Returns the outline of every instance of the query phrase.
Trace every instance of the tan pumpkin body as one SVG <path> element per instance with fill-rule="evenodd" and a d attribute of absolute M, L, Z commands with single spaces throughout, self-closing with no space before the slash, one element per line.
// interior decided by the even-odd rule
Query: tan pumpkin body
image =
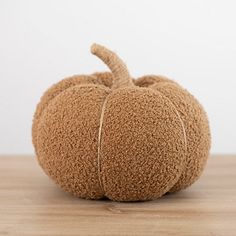
<path fill-rule="evenodd" d="M 93 52 L 105 61 L 113 72 L 98 73 L 88 76 L 74 76 L 63 80 L 46 91 L 37 107 L 34 118 L 32 130 L 33 142 L 40 165 L 51 178 L 65 190 L 79 197 L 89 199 L 99 199 L 105 197 L 118 201 L 131 201 L 155 199 L 166 193 L 180 190 L 187 187 L 197 180 L 202 172 L 209 154 L 210 144 L 210 135 L 208 122 L 206 114 L 201 106 L 194 97 L 176 83 L 166 78 L 159 76 L 145 76 L 133 81 L 121 61 L 115 54 L 96 44 Z M 120 67 L 116 66 L 116 61 Z"/>

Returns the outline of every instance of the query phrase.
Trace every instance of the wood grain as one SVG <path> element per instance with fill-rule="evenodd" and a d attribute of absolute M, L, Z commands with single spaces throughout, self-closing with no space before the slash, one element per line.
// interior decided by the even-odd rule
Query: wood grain
<path fill-rule="evenodd" d="M 42 171 L 39 167 L 34 157 L 30 156 L 0 156 L 0 235 L 28 235 L 33 236 L 38 235 L 42 236 L 57 235 L 163 235 L 175 235 L 188 236 L 192 235 L 203 236 L 207 235 L 211 236 L 216 235 L 236 235 L 236 156 L 219 156 L 212 156 L 208 162 L 207 167 L 202 177 L 191 187 L 176 194 L 169 194 L 155 201 L 135 203 L 117 203 L 106 200 L 100 201 L 91 201 L 78 199 L 60 190 Z"/>

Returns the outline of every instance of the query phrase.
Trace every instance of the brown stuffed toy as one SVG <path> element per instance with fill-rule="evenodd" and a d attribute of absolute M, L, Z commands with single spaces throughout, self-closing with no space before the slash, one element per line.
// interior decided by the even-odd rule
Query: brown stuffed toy
<path fill-rule="evenodd" d="M 92 199 L 100 199 L 105 197 L 117 201 L 135 201 L 156 199 L 168 192 L 176 192 L 189 186 L 198 179 L 203 170 L 209 154 L 210 144 L 210 134 L 207 116 L 202 107 L 192 95 L 175 82 L 162 76 L 149 75 L 133 80 L 122 60 L 113 52 L 100 45 L 94 44 L 91 48 L 91 52 L 100 58 L 110 68 L 111 72 L 97 73 L 90 75 L 77 75 L 63 80 L 49 88 L 42 97 L 35 113 L 32 130 L 33 142 L 39 163 L 48 176 L 65 190 L 81 198 Z"/>

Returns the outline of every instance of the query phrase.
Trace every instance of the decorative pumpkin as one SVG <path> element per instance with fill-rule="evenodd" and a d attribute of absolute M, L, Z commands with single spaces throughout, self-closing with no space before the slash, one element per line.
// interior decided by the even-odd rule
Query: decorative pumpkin
<path fill-rule="evenodd" d="M 192 95 L 175 82 L 162 76 L 149 75 L 133 80 L 121 59 L 113 52 L 100 45 L 94 44 L 91 48 L 91 52 L 100 58 L 110 69 L 112 73 L 108 72 L 89 75 L 78 75 L 67 78 L 49 88 L 42 97 L 37 107 L 33 122 L 32 132 L 33 142 L 39 163 L 48 176 L 65 190 L 81 198 L 92 199 L 100 199 L 105 197 L 117 201 L 134 201 L 155 199 L 169 192 L 174 192 L 186 188 L 198 179 L 206 163 L 210 147 L 210 132 L 206 114 L 202 107 Z"/>

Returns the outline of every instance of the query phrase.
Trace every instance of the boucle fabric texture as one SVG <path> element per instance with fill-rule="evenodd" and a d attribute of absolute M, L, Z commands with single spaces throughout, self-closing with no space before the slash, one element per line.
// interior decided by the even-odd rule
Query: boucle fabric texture
<path fill-rule="evenodd" d="M 94 44 L 90 51 L 97 56 L 107 64 L 112 72 L 97 73 L 90 75 L 78 75 L 67 78 L 54 85 L 45 92 L 38 105 L 34 117 L 32 131 L 33 144 L 40 165 L 48 176 L 52 178 L 55 182 L 65 190 L 81 198 L 90 199 L 100 199 L 105 197 L 117 201 L 139 201 L 155 199 L 169 192 L 176 192 L 189 186 L 199 178 L 205 166 L 210 151 L 210 131 L 207 116 L 203 108 L 199 103 L 190 93 L 175 82 L 165 77 L 152 75 L 136 79 L 132 79 L 124 62 L 113 52 L 100 45 Z"/>

